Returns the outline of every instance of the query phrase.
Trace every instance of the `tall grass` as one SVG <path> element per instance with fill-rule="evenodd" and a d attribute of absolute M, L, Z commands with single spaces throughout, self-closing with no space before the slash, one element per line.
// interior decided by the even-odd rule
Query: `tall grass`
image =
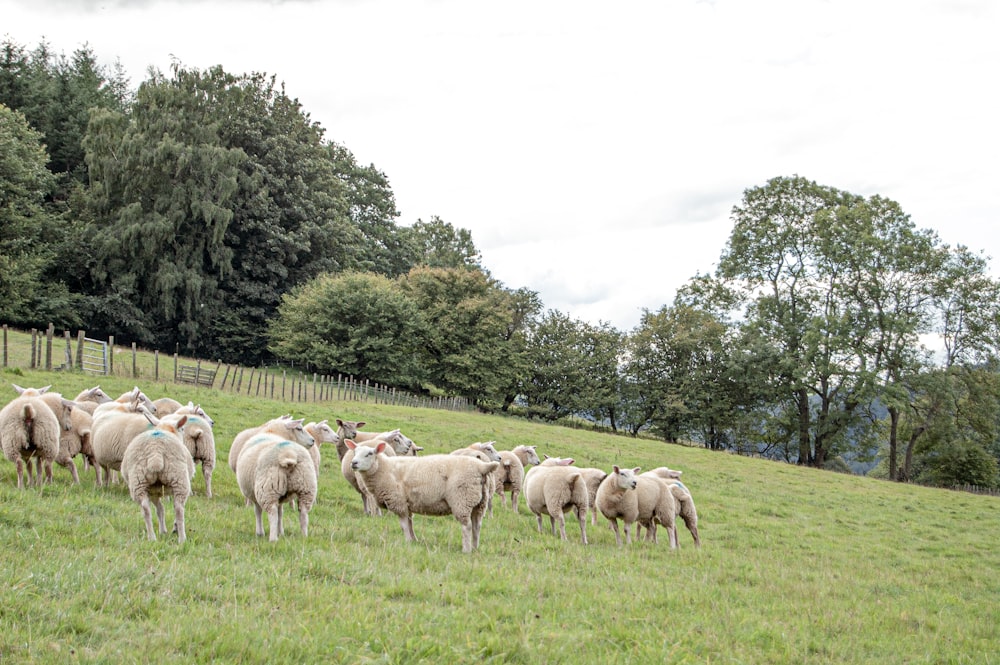
<path fill-rule="evenodd" d="M 672 445 L 477 414 L 344 402 L 291 404 L 172 384 L 140 382 L 146 393 L 199 403 L 214 417 L 219 463 L 213 482 L 216 498 L 206 500 L 200 471 L 187 506 L 187 542 L 179 547 L 174 536 L 146 542 L 140 510 L 121 485 L 96 489 L 92 470 L 75 486 L 66 470 L 56 467 L 53 485 L 18 492 L 13 464 L 0 459 L 0 663 L 170 663 L 310 663 L 994 663 L 999 661 L 1000 503 L 999 499 L 853 477 Z M 395 516 L 364 517 L 359 496 L 343 481 L 334 449 L 324 447 L 318 503 L 311 513 L 309 537 L 301 538 L 294 517 L 286 521 L 286 536 L 274 544 L 254 536 L 254 521 L 224 460 L 236 432 L 288 411 L 311 420 L 342 418 L 367 421 L 371 431 L 399 427 L 430 453 L 449 451 L 477 440 L 496 440 L 501 448 L 534 443 L 543 454 L 574 457 L 578 466 L 668 466 L 681 469 L 698 505 L 703 546 L 697 550 L 681 525 L 679 550 L 643 542 L 617 548 L 606 521 L 587 529 L 591 544 L 583 547 L 575 523 L 568 524 L 568 542 L 537 531 L 535 517 L 499 506 L 484 521 L 481 547 L 469 556 L 461 552 L 460 526 L 451 518 L 415 517 L 416 544 L 406 544 Z M 97 382 L 91 375 L 7 370 L 4 384 L 47 385 L 71 397 Z M 102 377 L 101 387 L 111 395 L 127 391 L 136 382 L 132 378 Z"/>

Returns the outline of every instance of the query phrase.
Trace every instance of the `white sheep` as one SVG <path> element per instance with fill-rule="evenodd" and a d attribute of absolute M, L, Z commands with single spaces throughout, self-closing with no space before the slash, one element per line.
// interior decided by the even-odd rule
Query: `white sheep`
<path fill-rule="evenodd" d="M 675 522 L 677 511 L 670 485 L 663 479 L 655 475 L 640 474 L 636 478 L 637 483 L 636 492 L 638 499 L 638 514 L 636 535 L 638 539 L 641 526 L 647 529 L 646 539 L 657 543 L 657 525 L 663 525 L 667 529 L 671 549 L 677 547 L 677 536 Z"/>
<path fill-rule="evenodd" d="M 176 412 L 183 405 L 178 401 L 169 397 L 162 397 L 152 401 L 156 410 L 155 413 L 158 417 L 162 418 L 162 417 Z"/>
<path fill-rule="evenodd" d="M 116 399 L 101 403 L 97 405 L 92 414 L 96 420 L 103 413 L 116 412 L 135 412 L 137 405 L 141 404 L 151 414 L 156 415 L 156 408 L 152 401 L 136 385 L 132 390 L 122 394 Z"/>
<path fill-rule="evenodd" d="M 323 420 L 318 422 L 310 422 L 304 426 L 305 430 L 312 436 L 315 442 L 314 446 L 307 448 L 312 458 L 318 479 L 320 471 L 321 459 L 321 452 L 320 448 L 323 443 L 331 443 L 335 446 L 339 443 L 339 438 L 335 431 L 330 427 L 327 420 Z"/>
<path fill-rule="evenodd" d="M 141 405 L 138 412 L 149 419 L 150 428 L 140 433 L 129 442 L 121 462 L 121 474 L 132 498 L 142 508 L 148 540 L 156 540 L 151 517 L 150 500 L 156 508 L 159 534 L 167 534 L 162 498 L 165 494 L 171 496 L 174 507 L 174 525 L 180 545 L 186 541 L 185 518 L 185 503 L 191 492 L 191 482 L 195 473 L 194 461 L 180 438 L 188 418 L 185 414 L 171 421 L 158 421 Z"/>
<path fill-rule="evenodd" d="M 268 432 L 262 432 L 251 438 L 244 447 L 237 461 L 237 478 L 240 489 L 247 501 L 254 506 L 256 524 L 255 535 L 264 536 L 262 513 L 267 512 L 269 520 L 269 541 L 277 541 L 279 535 L 284 535 L 283 516 L 283 504 L 295 498 L 298 507 L 300 528 L 303 537 L 308 536 L 308 514 L 315 502 L 317 491 L 317 475 L 307 448 L 314 445 L 309 436 L 309 442 L 289 440 Z"/>
<path fill-rule="evenodd" d="M 212 485 L 212 477 L 216 461 L 216 452 L 212 420 L 189 412 L 187 408 L 183 406 L 177 410 L 162 417 L 160 421 L 176 425 L 183 417 L 186 423 L 180 433 L 181 441 L 189 452 L 195 465 L 200 463 L 205 483 L 207 498 L 213 498 Z"/>
<path fill-rule="evenodd" d="M 488 479 L 500 462 L 483 462 L 474 458 L 457 455 L 432 455 L 424 457 L 388 457 L 380 453 L 389 445 L 381 441 L 375 446 L 357 445 L 348 439 L 344 444 L 355 452 L 352 467 L 375 498 L 378 505 L 398 515 L 406 541 L 415 541 L 412 518 L 414 514 L 437 516 L 452 514 L 462 527 L 462 552 L 471 552 L 479 546 L 482 521 L 489 496 L 486 489 Z"/>
<path fill-rule="evenodd" d="M 47 391 L 39 397 L 50 407 L 60 422 L 60 450 L 54 462 L 69 470 L 74 483 L 79 484 L 79 474 L 73 458 L 78 454 L 83 454 L 85 460 L 93 460 L 93 452 L 90 440 L 93 419 L 89 413 L 79 407 L 76 402 L 64 398 L 58 393 Z"/>
<path fill-rule="evenodd" d="M 99 386 L 97 386 L 81 391 L 73 400 L 83 410 L 92 415 L 99 404 L 112 401 L 112 398 L 105 393 Z"/>
<path fill-rule="evenodd" d="M 388 442 L 392 447 L 397 455 L 415 455 L 414 446 L 418 450 L 422 450 L 420 446 L 415 446 L 414 442 L 397 428 L 393 430 L 382 432 L 368 432 L 356 430 L 353 437 L 350 437 L 355 444 L 362 443 L 368 444 L 376 439 Z M 360 423 L 361 426 L 366 423 Z"/>
<path fill-rule="evenodd" d="M 626 469 L 614 464 L 612 473 L 608 474 L 599 487 L 596 496 L 597 507 L 609 521 L 618 545 L 622 544 L 618 526 L 618 519 L 623 519 L 626 544 L 631 542 L 631 527 L 639 518 L 638 496 L 636 489 L 638 484 L 637 477 L 640 468 Z"/>
<path fill-rule="evenodd" d="M 502 459 L 494 444 L 494 440 L 489 442 L 475 442 L 466 447 L 455 450 L 449 454 L 453 455 L 468 456 L 477 458 L 485 462 L 497 462 L 502 464 Z M 492 503 L 500 477 L 501 471 L 499 465 L 497 469 L 487 481 L 487 489 L 489 493 L 487 501 L 487 513 L 492 516 L 493 512 Z"/>
<path fill-rule="evenodd" d="M 91 445 L 96 468 L 97 486 L 110 486 L 112 471 L 119 471 L 125 450 L 130 442 L 140 433 L 152 427 L 145 414 L 152 412 L 147 400 L 137 388 L 131 394 L 132 402 L 123 402 L 119 400 L 100 405 L 95 411 L 91 432 Z"/>
<path fill-rule="evenodd" d="M 557 524 L 561 539 L 568 540 L 566 533 L 564 512 L 574 511 L 580 526 L 582 544 L 588 544 L 586 532 L 586 514 L 589 508 L 589 500 L 585 480 L 579 469 L 571 466 L 573 460 L 568 458 L 560 460 L 556 458 L 548 458 L 539 465 L 531 469 L 526 475 L 524 483 L 524 493 L 529 510 L 536 515 L 538 531 L 542 533 L 542 515 L 549 515 L 552 534 L 555 535 Z"/>
<path fill-rule="evenodd" d="M 498 451 L 501 461 L 501 466 L 497 471 L 495 492 L 500 496 L 502 505 L 506 505 L 506 498 L 505 491 L 511 491 L 511 507 L 515 514 L 519 512 L 518 507 L 519 499 L 523 486 L 526 467 L 539 465 L 540 463 L 535 446 L 518 445 L 514 449 Z"/>
<path fill-rule="evenodd" d="M 52 482 L 52 465 L 60 451 L 60 424 L 56 416 L 39 395 L 18 395 L 0 410 L 0 443 L 5 457 L 16 465 L 18 480 L 18 489 L 25 488 L 24 467 L 27 466 L 28 484 L 41 487 L 43 481 L 42 474 L 44 468 L 46 482 Z M 35 459 L 34 473 L 31 463 Z"/>
<path fill-rule="evenodd" d="M 364 513 L 368 515 L 381 515 L 382 513 L 374 497 L 364 484 L 363 480 L 354 471 L 352 466 L 355 450 L 348 446 L 347 452 L 341 462 L 341 470 L 344 477 L 353 488 L 361 495 Z M 380 454 L 388 456 L 397 456 L 392 444 L 383 448 Z M 371 447 L 377 445 L 381 440 L 372 439 L 365 443 Z"/>
<path fill-rule="evenodd" d="M 695 546 L 700 546 L 700 539 L 697 526 L 698 519 L 697 512 L 690 490 L 680 481 L 681 471 L 669 469 L 668 467 L 657 467 L 641 475 L 656 475 L 670 484 L 676 507 L 676 515 L 681 517 L 692 536 L 694 540 Z"/>
<path fill-rule="evenodd" d="M 584 477 L 588 490 L 588 495 L 590 502 L 590 510 L 591 524 L 596 526 L 598 519 L 598 509 L 596 503 L 596 496 L 599 486 L 608 475 L 606 471 L 602 469 L 590 467 L 578 467 Z"/>
<path fill-rule="evenodd" d="M 260 425 L 242 430 L 235 436 L 228 453 L 228 464 L 235 474 L 236 471 L 236 464 L 240 453 L 245 443 L 257 434 L 272 426 L 281 424 L 281 421 L 291 421 L 291 414 L 286 414 L 277 418 L 269 420 Z M 300 425 L 302 421 L 298 421 Z"/>

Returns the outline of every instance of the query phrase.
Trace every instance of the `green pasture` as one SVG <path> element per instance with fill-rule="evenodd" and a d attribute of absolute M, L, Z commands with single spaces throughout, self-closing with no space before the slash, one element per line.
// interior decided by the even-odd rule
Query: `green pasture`
<path fill-rule="evenodd" d="M 216 497 L 206 500 L 200 469 L 187 505 L 187 542 L 179 547 L 174 536 L 147 542 L 140 510 L 121 484 L 98 490 L 92 469 L 74 486 L 67 470 L 55 466 L 52 485 L 18 492 L 14 464 L 0 458 L 0 663 L 747 663 L 1000 663 L 1000 499 L 848 476 L 675 445 L 471 413 L 348 402 L 290 403 L 141 378 L 6 369 L 0 391 L 15 397 L 10 385 L 45 386 L 71 397 L 94 384 L 115 396 L 137 384 L 153 398 L 165 396 L 201 404 L 214 419 L 219 462 L 213 481 Z M 364 517 L 359 496 L 342 479 L 335 450 L 324 447 L 320 486 L 307 539 L 300 536 L 294 515 L 286 511 L 286 536 L 275 544 L 254 536 L 253 510 L 245 505 L 225 458 L 236 432 L 287 412 L 308 420 L 365 419 L 368 431 L 400 428 L 428 452 L 445 452 L 480 440 L 496 440 L 500 449 L 534 443 L 542 454 L 574 457 L 578 466 L 668 466 L 682 470 L 698 507 L 703 546 L 697 550 L 681 525 L 679 550 L 644 542 L 618 548 L 605 520 L 588 528 L 590 546 L 581 545 L 576 522 L 567 524 L 568 542 L 537 531 L 535 517 L 497 505 L 484 522 L 480 550 L 463 555 L 459 525 L 451 518 L 414 517 L 417 543 L 406 544 L 395 516 Z"/>

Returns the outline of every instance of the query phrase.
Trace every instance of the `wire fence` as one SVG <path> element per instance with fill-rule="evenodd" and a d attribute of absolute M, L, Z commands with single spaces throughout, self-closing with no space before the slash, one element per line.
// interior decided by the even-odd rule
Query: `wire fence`
<path fill-rule="evenodd" d="M 414 394 L 351 375 L 308 373 L 281 367 L 250 367 L 181 357 L 176 353 L 164 356 L 168 359 L 163 364 L 160 351 L 139 349 L 134 342 L 128 347 L 115 344 L 114 335 L 105 340 L 90 339 L 82 329 L 73 337 L 68 329 L 58 336 L 52 324 L 45 330 L 16 331 L 3 324 L 2 357 L 3 367 L 21 367 L 49 371 L 79 370 L 87 373 L 190 384 L 234 393 L 293 402 L 350 401 L 463 411 L 473 410 L 473 405 L 464 397 L 436 397 Z"/>

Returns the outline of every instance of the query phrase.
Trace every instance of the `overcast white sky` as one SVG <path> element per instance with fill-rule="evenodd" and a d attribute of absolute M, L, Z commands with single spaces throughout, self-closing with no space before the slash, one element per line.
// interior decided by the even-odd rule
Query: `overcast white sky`
<path fill-rule="evenodd" d="M 404 225 L 436 215 L 455 226 L 470 229 L 487 268 L 508 287 L 537 290 L 545 306 L 593 323 L 608 322 L 627 332 L 637 324 L 643 309 L 658 310 L 695 272 L 713 272 L 731 230 L 730 212 L 745 191 L 774 177 L 798 175 L 857 194 L 879 194 L 899 202 L 918 228 L 934 228 L 947 244 L 962 244 L 1000 260 L 1000 3 L 990 0 L 650 0 L 593 2 L 584 0 L 350 0 L 301 2 L 0 0 L 0 34 L 32 49 L 43 37 L 55 51 L 69 54 L 87 42 L 104 65 L 119 59 L 136 86 L 151 66 L 167 72 L 172 58 L 200 70 L 218 64 L 231 73 L 265 72 L 275 75 L 333 139 L 388 175 Z"/>

